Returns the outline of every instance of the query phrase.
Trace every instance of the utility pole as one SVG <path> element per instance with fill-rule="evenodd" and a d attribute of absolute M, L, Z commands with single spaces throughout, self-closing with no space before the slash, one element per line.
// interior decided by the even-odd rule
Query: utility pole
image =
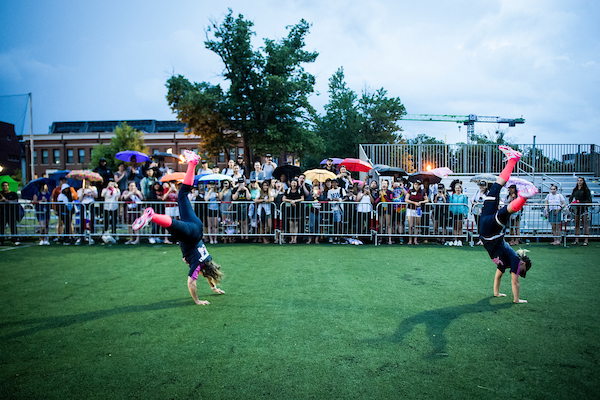
<path fill-rule="evenodd" d="M 33 129 L 32 106 L 32 94 L 30 91 L 29 95 L 30 111 L 30 160 L 31 176 L 31 180 L 35 179 L 34 178 L 34 142 Z M 23 179 L 26 184 L 27 182 L 26 171 L 23 171 Z"/>

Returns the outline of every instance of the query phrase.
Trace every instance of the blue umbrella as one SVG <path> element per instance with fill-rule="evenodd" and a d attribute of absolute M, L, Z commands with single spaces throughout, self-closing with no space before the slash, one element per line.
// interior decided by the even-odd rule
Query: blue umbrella
<path fill-rule="evenodd" d="M 69 170 L 61 170 L 51 174 L 49 178 L 54 181 L 54 185 L 55 187 L 59 185 L 59 182 L 60 178 L 64 178 L 71 171 Z M 74 180 L 76 179 L 67 178 L 67 183 L 72 187 L 76 189 L 79 189 L 82 185 L 82 181 Z"/>
<path fill-rule="evenodd" d="M 47 184 L 50 193 L 56 186 L 56 182 L 52 179 L 43 177 L 30 181 L 21 191 L 21 195 L 22 199 L 33 200 L 33 196 L 36 194 L 40 195 L 40 191 L 39 189 L 44 183 Z"/>
<path fill-rule="evenodd" d="M 138 151 L 130 150 L 125 150 L 127 151 L 122 151 L 115 154 L 115 158 L 125 162 L 133 162 L 139 163 L 144 162 L 149 160 L 149 156 L 144 153 Z M 133 157 L 133 161 L 132 160 Z"/>

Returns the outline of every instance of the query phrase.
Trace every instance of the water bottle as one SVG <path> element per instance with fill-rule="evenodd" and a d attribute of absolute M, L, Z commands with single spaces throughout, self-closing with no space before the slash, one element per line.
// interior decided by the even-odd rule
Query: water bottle
<path fill-rule="evenodd" d="M 417 217 L 421 217 L 422 216 L 422 212 L 421 207 L 417 207 Z"/>

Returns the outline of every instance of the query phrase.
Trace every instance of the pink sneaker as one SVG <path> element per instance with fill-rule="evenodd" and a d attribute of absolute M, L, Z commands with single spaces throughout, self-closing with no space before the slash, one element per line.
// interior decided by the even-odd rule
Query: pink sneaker
<path fill-rule="evenodd" d="M 518 160 L 522 157 L 522 153 L 512 149 L 512 148 L 508 146 L 501 145 L 497 148 L 499 148 L 499 150 L 503 152 L 505 156 L 505 160 L 514 159 Z"/>
<path fill-rule="evenodd" d="M 200 162 L 201 158 L 199 155 L 191 151 L 187 150 L 183 150 L 182 156 L 186 163 L 195 162 L 196 165 Z"/>
<path fill-rule="evenodd" d="M 518 191 L 518 195 L 523 198 L 528 199 L 534 196 L 538 191 L 537 187 L 536 187 L 532 184 L 531 186 L 527 186 Z"/>
<path fill-rule="evenodd" d="M 154 210 L 150 207 L 149 207 L 144 210 L 144 211 L 142 215 L 134 221 L 132 225 L 132 229 L 135 231 L 139 230 L 147 226 L 152 219 L 154 214 Z"/>

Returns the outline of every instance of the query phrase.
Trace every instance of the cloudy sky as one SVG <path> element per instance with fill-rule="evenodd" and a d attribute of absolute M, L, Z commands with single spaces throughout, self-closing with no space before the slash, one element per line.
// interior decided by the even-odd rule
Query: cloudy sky
<path fill-rule="evenodd" d="M 6 97 L 15 94 L 33 93 L 33 132 L 45 134 L 53 121 L 158 119 L 175 120 L 167 104 L 165 82 L 174 73 L 183 75 L 191 81 L 219 83 L 222 66 L 218 57 L 204 48 L 205 30 L 211 20 L 221 21 L 229 8 L 255 23 L 255 46 L 261 46 L 263 38 L 279 39 L 287 35 L 286 26 L 295 24 L 303 18 L 312 24 L 306 49 L 320 54 L 316 62 L 305 67 L 318 78 L 312 103 L 319 111 L 327 101 L 327 81 L 340 66 L 344 67 L 347 84 L 354 90 L 386 88 L 389 96 L 400 97 L 409 114 L 471 114 L 510 118 L 525 117 L 526 123 L 509 130 L 508 135 L 520 143 L 531 143 L 535 134 L 537 143 L 599 143 L 600 100 L 600 2 L 593 0 L 481 0 L 425 1 L 384 0 L 376 1 L 304 0 L 156 1 L 118 0 L 4 0 L 0 2 L 0 120 L 7 120 L 29 133 L 29 118 L 23 119 L 26 97 Z M 466 129 L 452 122 L 402 122 L 407 138 L 423 133 L 451 143 L 466 140 Z M 494 132 L 496 124 L 476 124 L 477 133 Z"/>

